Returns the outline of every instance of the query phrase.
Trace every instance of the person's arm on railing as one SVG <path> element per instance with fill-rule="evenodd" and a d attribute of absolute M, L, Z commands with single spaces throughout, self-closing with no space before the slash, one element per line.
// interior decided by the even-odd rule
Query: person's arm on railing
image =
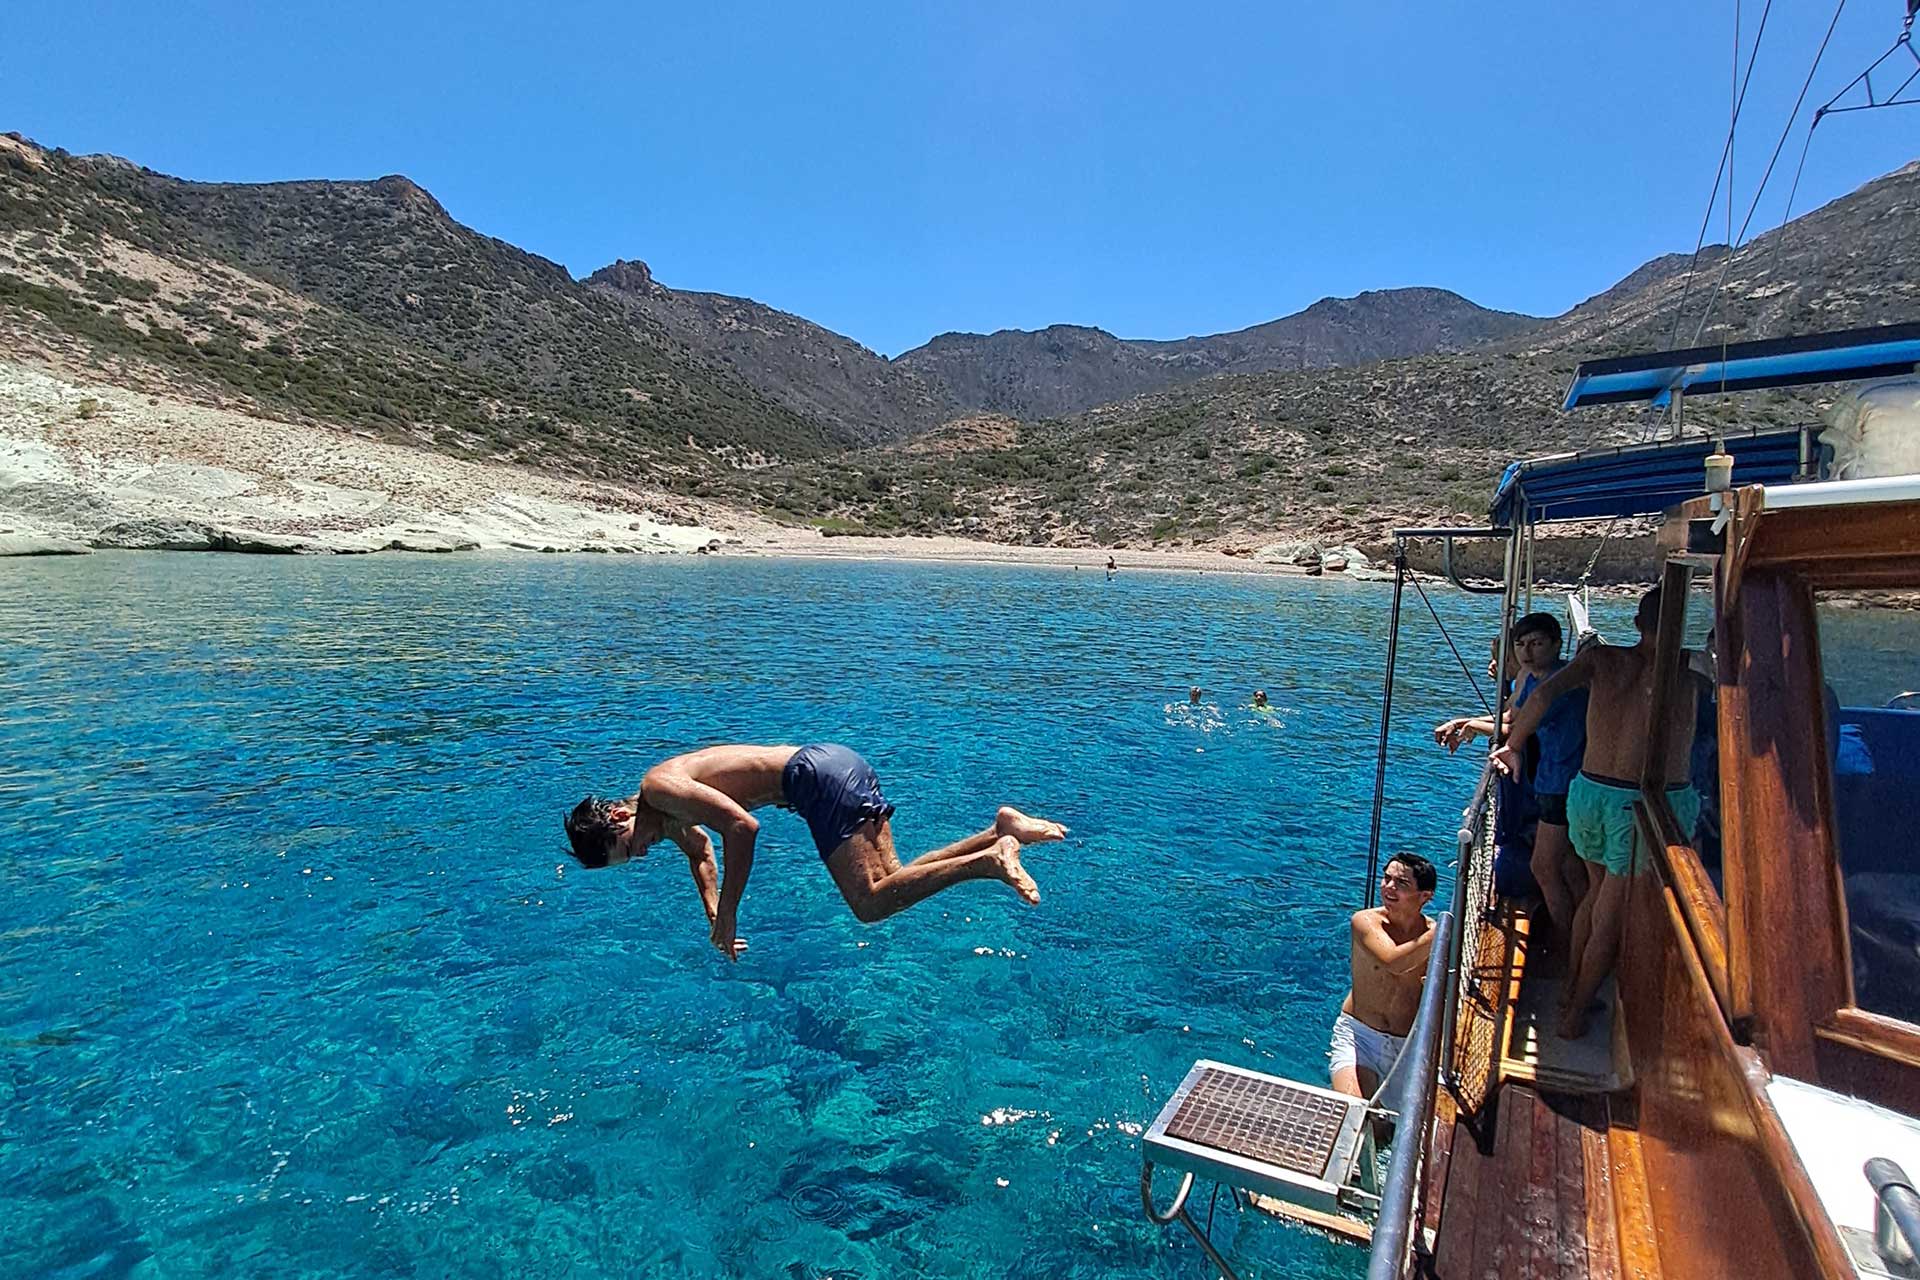
<path fill-rule="evenodd" d="M 1493 764 L 1509 778 L 1519 778 L 1523 770 L 1522 754 L 1527 743 L 1545 718 L 1554 701 L 1562 695 L 1592 683 L 1600 650 L 1595 649 L 1579 655 L 1548 679 L 1536 686 L 1526 700 L 1509 718 L 1507 740 L 1490 754 Z"/>

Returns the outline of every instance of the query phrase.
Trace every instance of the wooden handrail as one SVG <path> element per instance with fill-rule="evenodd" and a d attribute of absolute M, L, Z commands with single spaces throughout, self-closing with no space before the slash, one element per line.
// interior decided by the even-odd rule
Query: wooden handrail
<path fill-rule="evenodd" d="M 1815 1033 L 1820 1038 L 1915 1068 L 1920 1068 L 1920 1029 L 1909 1023 L 1862 1009 L 1851 1007 L 1838 1010 L 1832 1017 L 1817 1027 Z"/>
<path fill-rule="evenodd" d="M 1708 1020 L 1706 1024 L 1710 1050 L 1732 1073 L 1747 1114 L 1757 1155 L 1778 1179 L 1779 1186 L 1823 1280 L 1851 1280 L 1856 1274 L 1847 1251 L 1767 1091 L 1771 1075 L 1755 1050 L 1735 1044 L 1727 1027 Z M 1707 995 L 1712 988 L 1699 953 L 1690 943 L 1690 934 L 1678 894 L 1668 887 L 1661 892 L 1673 932 L 1677 955 L 1686 981 Z"/>
<path fill-rule="evenodd" d="M 1734 999 L 1729 970 L 1727 920 L 1724 907 L 1692 843 L 1680 833 L 1677 819 L 1663 795 L 1649 800 L 1645 795 L 1634 806 L 1642 835 L 1654 852 L 1654 864 L 1667 887 L 1672 890 L 1687 933 L 1697 953 L 1706 981 L 1724 1019 L 1733 1027 L 1745 1018 L 1748 1011 L 1739 1007 Z"/>

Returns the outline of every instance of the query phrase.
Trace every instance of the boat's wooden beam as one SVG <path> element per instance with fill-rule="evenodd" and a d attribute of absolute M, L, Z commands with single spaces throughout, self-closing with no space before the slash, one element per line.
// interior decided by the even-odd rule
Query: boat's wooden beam
<path fill-rule="evenodd" d="M 1812 595 L 1804 580 L 1782 570 L 1751 566 L 1735 608 L 1744 642 L 1734 671 L 1721 671 L 1720 754 L 1724 857 L 1731 972 L 1752 991 L 1755 1042 L 1778 1072 L 1818 1082 L 1812 1028 L 1851 1001 L 1837 865 L 1833 859 L 1831 777 L 1824 751 L 1822 677 Z"/>

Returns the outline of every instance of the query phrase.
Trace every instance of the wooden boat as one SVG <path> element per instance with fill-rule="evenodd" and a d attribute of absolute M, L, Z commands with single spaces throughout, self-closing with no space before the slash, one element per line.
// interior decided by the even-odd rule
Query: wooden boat
<path fill-rule="evenodd" d="M 1399 1125 L 1385 1181 L 1366 1186 L 1361 1142 L 1311 1086 L 1271 1079 L 1257 1105 L 1209 1099 L 1220 1074 L 1196 1068 L 1147 1135 L 1143 1197 L 1156 1220 L 1185 1223 L 1226 1275 L 1234 1271 L 1177 1202 L 1162 1211 L 1152 1195 L 1155 1164 L 1207 1177 L 1276 1197 L 1280 1213 L 1370 1240 L 1369 1277 L 1912 1277 L 1920 1221 L 1920 1015 L 1920 709 L 1836 695 L 1826 667 L 1842 665 L 1826 603 L 1839 593 L 1920 589 L 1920 475 L 1826 482 L 1812 430 L 1723 433 L 1516 463 L 1507 471 L 1488 528 L 1400 531 L 1400 539 L 1497 537 L 1507 545 L 1502 598 L 1503 630 L 1533 592 L 1525 573 L 1536 528 L 1553 520 L 1661 513 L 1662 597 L 1648 725 L 1660 724 L 1691 674 L 1685 641 L 1711 630 L 1713 778 L 1694 779 L 1719 806 L 1719 851 L 1701 828 L 1683 829 L 1657 776 L 1645 776 L 1634 810 L 1647 864 L 1631 878 L 1614 998 L 1598 1035 L 1571 1045 L 1544 1030 L 1560 977 L 1544 961 L 1533 914 L 1492 892 L 1494 776 L 1485 772 L 1461 822 L 1454 889 L 1403 1063 L 1370 1109 Z M 1910 373 L 1920 361 L 1920 326 L 1906 325 L 1590 362 L 1578 369 L 1566 406 L 1683 397 Z M 1844 666 L 1913 690 L 1920 612 L 1894 616 L 1879 657 L 1848 653 Z M 1382 761 L 1396 649 L 1390 640 Z M 1318 1106 L 1317 1145 L 1299 1137 Z M 1707 487 L 1732 455 L 1729 487 Z"/>

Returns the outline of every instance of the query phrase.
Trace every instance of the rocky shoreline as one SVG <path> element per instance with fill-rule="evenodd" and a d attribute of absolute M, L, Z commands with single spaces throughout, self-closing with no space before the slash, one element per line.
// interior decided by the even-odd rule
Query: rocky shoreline
<path fill-rule="evenodd" d="M 762 524 L 726 510 L 660 494 L 547 475 L 500 463 L 470 462 L 326 427 L 282 422 L 123 389 L 75 383 L 34 367 L 0 361 L 0 555 L 80 554 L 95 549 L 193 550 L 266 554 L 344 554 L 505 549 L 643 554 L 717 550 Z"/>
<path fill-rule="evenodd" d="M 1368 576 L 1368 558 L 1357 549 L 1281 540 L 1255 550 L 1224 551 L 1012 546 L 951 537 L 845 537 L 669 495 L 540 473 L 498 462 L 474 462 L 371 438 L 363 433 L 262 418 L 240 411 L 67 378 L 42 368 L 0 360 L 0 556 L 79 555 L 96 550 L 198 551 L 261 554 L 506 551 L 630 554 L 708 553 L 1101 567 L 1113 553 L 1125 568 Z"/>

